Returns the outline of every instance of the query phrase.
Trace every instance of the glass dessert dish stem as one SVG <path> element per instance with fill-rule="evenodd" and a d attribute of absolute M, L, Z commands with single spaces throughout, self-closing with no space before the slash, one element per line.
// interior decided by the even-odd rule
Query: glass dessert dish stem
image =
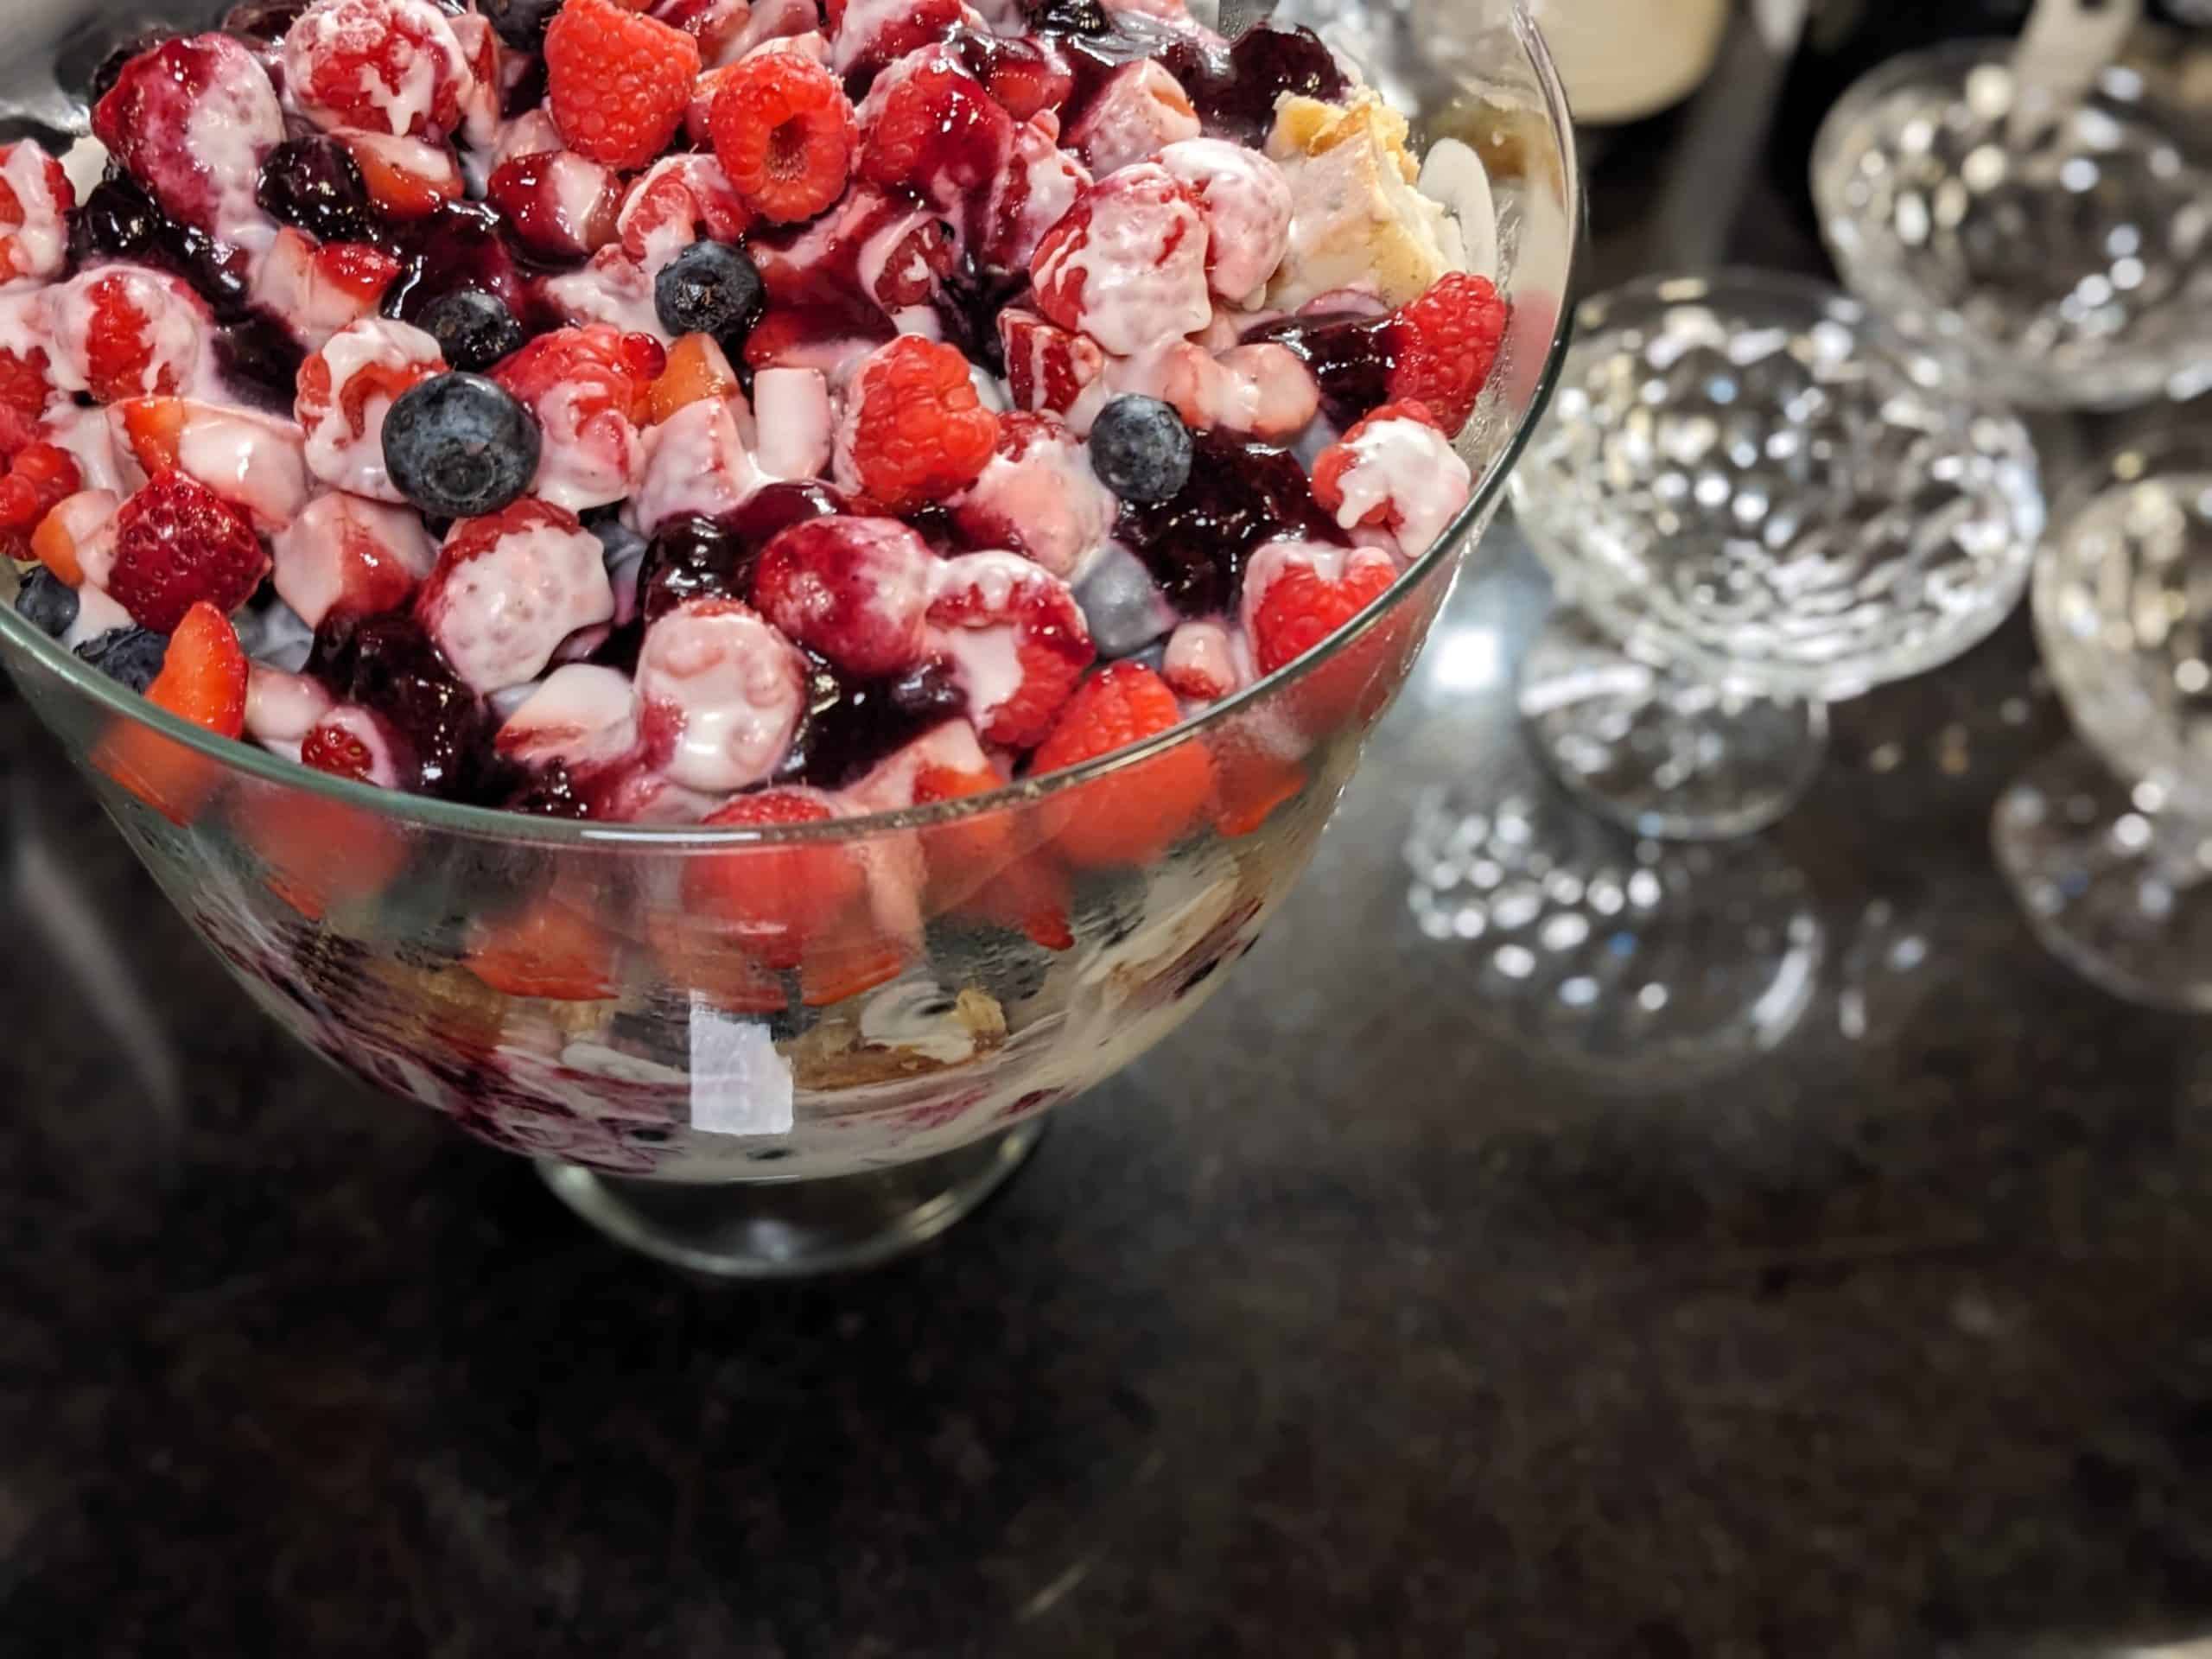
<path fill-rule="evenodd" d="M 2123 1000 L 2186 1012 L 2212 1011 L 2212 823 L 2157 801 L 2142 785 L 2130 789 L 2085 745 L 2070 741 L 2029 767 L 2000 798 L 1992 817 L 1992 842 L 1998 862 L 2031 927 L 2046 949 L 2084 976 Z"/>
<path fill-rule="evenodd" d="M 760 1281 L 798 1278 L 867 1268 L 891 1261 L 936 1238 L 982 1205 L 1021 1166 L 1043 1135 L 1045 1121 L 1039 1117 L 937 1156 L 874 1171 L 824 1179 L 698 1184 L 627 1179 L 551 1159 L 538 1161 L 538 1173 L 549 1188 L 581 1217 L 620 1244 L 686 1271 L 717 1280 Z"/>
<path fill-rule="evenodd" d="M 1809 701 L 1770 697 L 1719 683 L 1628 651 L 1601 632 L 1580 610 L 1556 608 L 1522 660 L 1517 688 L 1518 707 L 1528 738 L 1555 777 L 1582 802 L 1637 835 L 1672 840 L 1726 839 L 1751 834 L 1782 818 L 1804 793 L 1819 770 L 1827 744 L 1826 706 Z"/>

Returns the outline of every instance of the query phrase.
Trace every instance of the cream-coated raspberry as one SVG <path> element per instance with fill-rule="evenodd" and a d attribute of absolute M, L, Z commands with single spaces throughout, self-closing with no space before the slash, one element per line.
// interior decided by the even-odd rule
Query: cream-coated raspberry
<path fill-rule="evenodd" d="M 1206 272 L 1208 235 L 1203 218 L 1187 188 L 1157 162 L 1141 162 L 1103 178 L 1083 193 L 1069 213 L 1047 233 L 1031 266 L 1037 307 L 1051 321 L 1089 335 L 1110 354 L 1130 356 L 1206 327 L 1213 316 Z"/>

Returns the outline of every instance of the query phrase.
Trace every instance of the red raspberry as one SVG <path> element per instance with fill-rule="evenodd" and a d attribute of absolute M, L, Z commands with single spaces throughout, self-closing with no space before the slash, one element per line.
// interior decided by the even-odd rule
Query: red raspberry
<path fill-rule="evenodd" d="M 296 377 L 296 419 L 311 435 L 323 422 L 335 404 L 355 440 L 365 435 L 370 401 L 378 397 L 393 402 L 415 385 L 445 370 L 442 358 L 434 351 L 428 354 L 401 355 L 404 348 L 397 346 L 388 355 L 362 359 L 349 351 L 355 362 L 342 386 L 334 388 L 327 347 L 304 358 Z M 389 329 L 391 326 L 378 320 L 366 325 L 369 329 Z"/>
<path fill-rule="evenodd" d="M 42 281 L 58 275 L 67 263 L 67 216 L 76 206 L 74 188 L 59 162 L 32 141 L 0 147 L 0 281 L 11 276 Z"/>
<path fill-rule="evenodd" d="M 1071 208 L 1046 233 L 1030 264 L 1036 309 L 1065 328 L 1087 334 L 1108 352 L 1119 356 L 1135 355 L 1206 327 L 1214 315 L 1207 271 L 1208 233 L 1195 198 L 1187 188 L 1158 162 L 1146 162 L 1120 168 L 1084 190 Z M 1094 267 L 1111 268 L 1115 281 L 1094 293 L 1087 283 Z"/>
<path fill-rule="evenodd" d="M 613 239 L 623 183 L 612 170 L 573 152 L 557 151 L 515 156 L 494 168 L 487 182 L 486 198 L 505 216 L 523 244 L 541 254 L 570 257 L 590 253 Z"/>
<path fill-rule="evenodd" d="M 800 967 L 809 944 L 833 928 L 865 889 L 866 869 L 849 849 L 833 844 L 802 845 L 751 848 L 696 857 L 685 861 L 684 895 L 692 912 L 732 932 L 747 953 L 772 969 Z M 828 798 L 804 788 L 772 788 L 732 800 L 703 820 L 703 826 L 760 828 L 830 822 L 838 815 Z"/>
<path fill-rule="evenodd" d="M 0 349 L 0 456 L 10 455 L 35 440 L 43 428 L 45 410 L 55 390 L 48 374 L 48 360 L 44 349 L 33 346 L 27 357 Z"/>
<path fill-rule="evenodd" d="M 643 168 L 663 150 L 677 132 L 701 67 L 699 42 L 690 35 L 605 0 L 568 0 L 548 29 L 544 47 L 550 107 L 568 147 L 589 158 L 623 171 Z"/>
<path fill-rule="evenodd" d="M 83 378 L 92 397 L 104 404 L 144 395 L 178 394 L 200 346 L 194 302 L 185 298 L 167 280 L 135 269 L 77 279 L 85 305 Z M 194 326 L 188 330 L 168 327 L 174 314 L 183 314 Z M 181 361 L 171 344 L 190 353 Z"/>
<path fill-rule="evenodd" d="M 414 615 L 464 684 L 486 694 L 527 683 L 541 675 L 564 639 L 610 619 L 614 605 L 598 542 L 571 513 L 542 500 L 526 496 L 494 514 L 461 520 L 448 532 L 435 567 L 415 594 Z"/>
<path fill-rule="evenodd" d="M 849 673 L 867 677 L 892 674 L 922 659 L 935 556 L 918 534 L 896 520 L 838 516 L 797 524 L 779 532 L 765 546 L 754 575 L 753 603 L 763 616 L 800 645 L 809 647 Z"/>
<path fill-rule="evenodd" d="M 371 781 L 375 760 L 364 739 L 344 725 L 327 719 L 312 727 L 302 742 L 301 762 L 308 767 L 332 775 L 365 782 Z"/>
<path fill-rule="evenodd" d="M 1509 307 L 1486 277 L 1456 272 L 1443 276 L 1420 297 L 1398 309 L 1387 330 L 1393 362 L 1387 378 L 1388 395 L 1394 400 L 1418 400 L 1433 411 L 1433 422 L 1448 436 L 1457 435 L 1468 420 L 1497 357 L 1509 317 Z"/>
<path fill-rule="evenodd" d="M 747 205 L 765 218 L 781 222 L 804 221 L 824 212 L 843 194 L 850 170 L 855 132 L 855 111 L 828 69 L 792 52 L 771 52 L 743 61 L 722 79 L 712 106 L 711 124 L 715 150 L 731 182 Z"/>
<path fill-rule="evenodd" d="M 574 424 L 580 431 L 588 427 L 594 416 L 613 410 L 633 424 L 644 424 L 651 417 L 652 385 L 666 367 L 666 350 L 650 335 L 622 332 L 610 324 L 597 323 L 556 330 L 537 337 L 497 366 L 493 377 L 518 400 L 533 408 L 550 395 L 565 390 L 573 394 Z"/>
<path fill-rule="evenodd" d="M 127 61 L 115 84 L 92 111 L 92 130 L 118 162 L 146 184 L 162 207 L 174 219 L 208 231 L 234 213 L 251 214 L 257 164 L 283 137 L 283 117 L 269 76 L 247 47 L 227 35 L 212 34 L 169 41 Z"/>
<path fill-rule="evenodd" d="M 193 605 L 205 601 L 226 617 L 251 594 L 270 566 L 267 555 L 245 517 L 212 490 L 180 470 L 162 473 L 126 500 L 118 513 L 109 591 L 140 626 L 161 633 L 174 631 Z"/>
<path fill-rule="evenodd" d="M 1014 122 L 949 52 L 937 51 L 908 60 L 879 79 L 859 111 L 862 129 L 858 172 L 880 187 L 914 188 L 940 211 L 951 211 L 969 196 L 984 193 L 1004 171 L 1014 143 Z"/>
<path fill-rule="evenodd" d="M 905 335 L 869 354 L 856 372 L 848 393 L 848 410 L 838 443 L 838 461 L 868 494 L 896 512 L 947 497 L 974 483 L 993 454 L 998 439 L 999 416 L 979 403 L 964 355 L 954 346 Z"/>
<path fill-rule="evenodd" d="M 1065 414 L 1073 410 L 1084 390 L 1098 379 L 1105 366 L 1104 353 L 1096 342 L 1021 310 L 1011 308 L 1000 312 L 997 323 L 1013 400 L 1020 409 Z"/>
<path fill-rule="evenodd" d="M 5 473 L 0 479 L 0 550 L 18 559 L 29 556 L 29 536 L 57 503 L 82 487 L 81 472 L 73 455 L 49 443 L 35 442 L 18 450 L 10 461 L 0 463 Z"/>
<path fill-rule="evenodd" d="M 466 51 L 442 10 L 430 0 L 317 0 L 295 22 L 286 37 L 283 62 L 286 91 L 296 105 L 320 126 L 439 141 L 458 128 L 473 81 Z"/>
<path fill-rule="evenodd" d="M 989 551 L 963 555 L 945 562 L 939 570 L 928 620 L 968 698 L 969 715 L 987 741 L 1024 749 L 1041 741 L 1096 654 L 1078 606 L 1066 584 L 1016 553 Z M 1009 658 L 1019 671 L 1012 684 L 1006 683 Z"/>
<path fill-rule="evenodd" d="M 1291 556 L 1271 575 L 1256 568 L 1247 571 L 1248 584 L 1257 584 L 1257 604 L 1248 596 L 1249 629 L 1260 672 L 1271 673 L 1298 658 L 1336 632 L 1391 588 L 1397 571 L 1389 554 L 1375 550 L 1347 550 L 1332 548 L 1313 550 L 1313 556 Z"/>
<path fill-rule="evenodd" d="M 1185 832 L 1207 806 L 1216 781 L 1214 761 L 1202 743 L 1185 741 L 1136 766 L 1092 783 L 1054 804 L 1055 843 L 1070 861 L 1081 866 L 1138 865 L 1150 862 Z M 1109 666 L 1080 686 L 1031 760 L 1031 776 L 1040 777 L 1114 753 L 1172 728 L 1181 718 L 1175 694 L 1155 671 L 1140 664 L 1122 661 Z"/>
<path fill-rule="evenodd" d="M 1316 459 L 1312 476 L 1312 487 L 1316 502 L 1333 518 L 1344 505 L 1343 477 L 1358 461 L 1351 445 L 1376 423 L 1393 419 L 1410 419 L 1441 429 L 1441 423 L 1424 403 L 1407 400 L 1381 405 L 1364 416 Z M 1370 508 L 1358 521 L 1363 526 L 1380 527 L 1387 524 L 1392 511 L 1387 500 Z"/>
<path fill-rule="evenodd" d="M 710 155 L 689 154 L 664 158 L 633 183 L 620 206 L 616 227 L 625 251 L 651 268 L 703 235 L 717 241 L 737 242 L 751 226 L 753 216 L 735 191 L 717 159 Z"/>

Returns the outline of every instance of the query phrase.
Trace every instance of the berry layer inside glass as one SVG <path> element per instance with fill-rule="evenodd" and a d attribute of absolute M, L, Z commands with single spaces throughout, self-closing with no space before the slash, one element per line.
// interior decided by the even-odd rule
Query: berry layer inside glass
<path fill-rule="evenodd" d="M 103 67 L 91 143 L 57 160 L 26 141 L 0 150 L 0 537 L 29 570 L 17 609 L 87 660 L 179 715 L 331 773 L 460 801 L 579 819 L 753 826 L 816 822 L 982 792 L 1141 742 L 1312 650 L 1382 594 L 1466 503 L 1470 471 L 1453 447 L 1496 359 L 1506 312 L 1448 204 L 1488 206 L 1473 152 L 1452 143 L 1417 162 L 1403 121 L 1310 33 L 1260 28 L 1228 44 L 1166 0 L 1119 12 L 1077 0 L 979 9 L 950 0 L 662 0 L 639 12 L 602 0 L 448 10 L 429 0 L 321 0 L 241 7 L 219 32 L 143 41 Z M 1163 847 L 1217 804 L 1151 766 L 1105 781 L 1148 799 L 1095 827 Z"/>

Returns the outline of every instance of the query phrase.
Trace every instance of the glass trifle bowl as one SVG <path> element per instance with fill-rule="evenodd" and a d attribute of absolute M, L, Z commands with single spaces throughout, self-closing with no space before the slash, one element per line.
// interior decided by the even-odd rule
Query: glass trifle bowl
<path fill-rule="evenodd" d="M 537 1162 L 555 1192 L 613 1237 L 689 1270 L 764 1278 L 867 1266 L 931 1236 L 971 1210 L 1020 1163 L 1048 1111 L 1132 1062 L 1196 1010 L 1300 874 L 1372 728 L 1402 683 L 1462 560 L 1481 537 L 1555 373 L 1580 194 L 1566 106 L 1539 34 L 1518 0 L 1448 0 L 1374 10 L 1286 9 L 1278 25 L 1308 22 L 1413 123 L 1417 146 L 1465 145 L 1437 188 L 1510 310 L 1498 362 L 1457 446 L 1473 477 L 1467 504 L 1379 599 L 1305 655 L 1134 746 L 984 793 L 794 824 L 727 829 L 538 817 L 371 786 L 211 734 L 106 678 L 12 609 L 0 612 L 0 658 L 159 883 L 238 982 L 278 1022 L 346 1071 Z M 37 0 L 0 22 L 18 129 L 65 137 L 85 127 L 67 74 L 139 22 Z"/>

